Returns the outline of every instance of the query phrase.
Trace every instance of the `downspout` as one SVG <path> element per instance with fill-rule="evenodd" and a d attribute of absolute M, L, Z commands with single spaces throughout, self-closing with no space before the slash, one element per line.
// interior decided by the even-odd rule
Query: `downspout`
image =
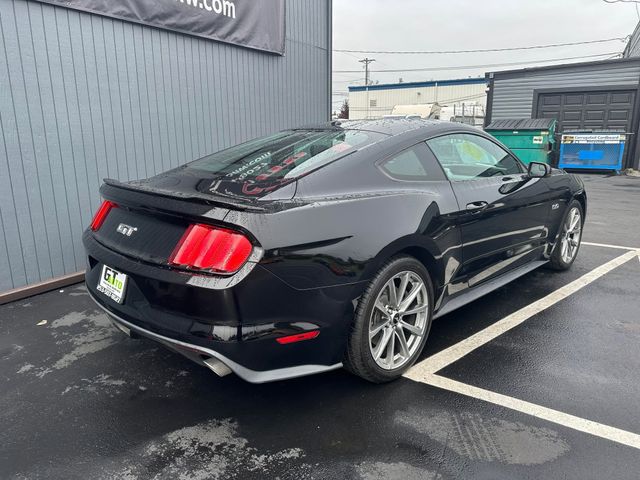
<path fill-rule="evenodd" d="M 494 79 L 494 74 L 495 73 L 491 72 L 486 74 L 486 78 L 488 82 L 488 87 L 487 85 L 488 90 L 486 106 L 485 113 L 484 125 L 485 129 L 491 122 L 493 101 Z"/>

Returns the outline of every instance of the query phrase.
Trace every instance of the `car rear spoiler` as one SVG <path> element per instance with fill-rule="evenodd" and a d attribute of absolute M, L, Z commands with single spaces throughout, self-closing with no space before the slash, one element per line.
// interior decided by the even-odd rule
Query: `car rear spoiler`
<path fill-rule="evenodd" d="M 232 197 L 194 192 L 187 193 L 178 191 L 171 191 L 143 184 L 139 182 L 123 182 L 114 179 L 104 178 L 104 184 L 108 187 L 149 194 L 166 198 L 209 205 L 211 206 L 229 208 L 236 210 L 242 210 L 263 211 L 267 210 L 264 205 L 260 205 L 257 200 L 253 200 L 244 199 L 240 201 Z M 107 188 L 104 193 L 109 193 Z"/>

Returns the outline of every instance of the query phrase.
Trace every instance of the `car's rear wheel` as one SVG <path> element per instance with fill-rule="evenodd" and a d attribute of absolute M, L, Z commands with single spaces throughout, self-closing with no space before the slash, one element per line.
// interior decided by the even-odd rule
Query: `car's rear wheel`
<path fill-rule="evenodd" d="M 399 377 L 415 363 L 423 348 L 431 326 L 433 289 L 429 275 L 423 264 L 413 257 L 402 256 L 393 258 L 383 266 L 366 290 L 359 302 L 352 331 L 349 340 L 345 365 L 349 371 L 371 382 L 380 383 L 391 381 Z"/>
<path fill-rule="evenodd" d="M 568 205 L 567 213 L 561 226 L 559 237 L 550 259 L 550 265 L 552 269 L 560 271 L 566 270 L 570 268 L 576 258 L 581 244 L 582 236 L 582 230 L 584 221 L 583 214 L 583 208 L 579 201 L 575 200 Z"/>

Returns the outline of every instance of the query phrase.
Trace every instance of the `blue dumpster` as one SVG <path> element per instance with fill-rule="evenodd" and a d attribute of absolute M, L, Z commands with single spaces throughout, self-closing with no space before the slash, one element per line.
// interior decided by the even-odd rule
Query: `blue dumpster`
<path fill-rule="evenodd" d="M 562 134 L 560 143 L 559 168 L 576 169 L 607 170 L 621 170 L 623 166 L 623 158 L 627 134 L 606 132 L 598 133 L 588 132 L 590 133 L 570 133 Z"/>

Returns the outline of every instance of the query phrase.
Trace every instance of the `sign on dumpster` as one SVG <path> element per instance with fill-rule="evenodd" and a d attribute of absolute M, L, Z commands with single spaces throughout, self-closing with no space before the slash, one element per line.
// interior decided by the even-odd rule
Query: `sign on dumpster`
<path fill-rule="evenodd" d="M 607 170 L 621 170 L 622 168 L 624 151 L 627 134 L 613 133 L 571 133 L 561 135 L 561 140 L 559 164 L 559 168 L 578 169 Z"/>

